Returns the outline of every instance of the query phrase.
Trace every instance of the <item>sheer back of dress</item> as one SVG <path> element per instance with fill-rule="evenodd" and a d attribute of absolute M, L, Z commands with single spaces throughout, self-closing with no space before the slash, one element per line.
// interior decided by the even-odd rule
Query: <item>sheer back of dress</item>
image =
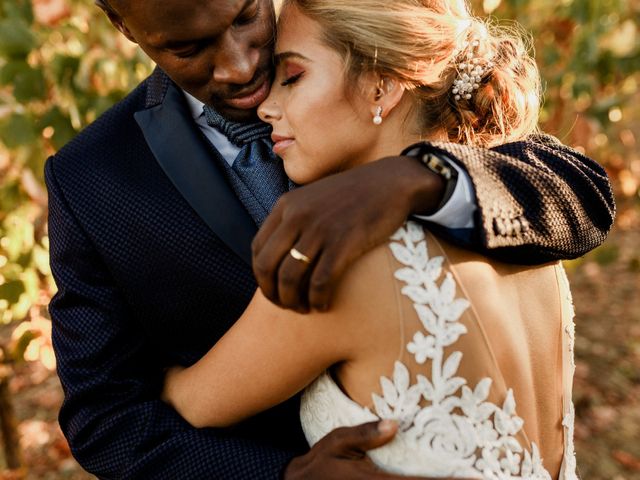
<path fill-rule="evenodd" d="M 370 266 L 375 269 L 375 301 L 394 304 L 386 326 L 363 328 L 363 336 L 382 331 L 376 351 L 360 362 L 345 362 L 320 378 L 304 393 L 300 418 L 311 445 L 334 428 L 382 418 L 391 418 L 400 422 L 400 432 L 391 444 L 371 452 L 372 459 L 386 470 L 409 475 L 479 478 L 574 478 L 570 385 L 572 376 L 570 335 L 572 314 L 566 279 L 559 263 L 530 268 L 487 261 L 485 257 L 453 247 L 424 232 L 420 225 L 409 222 L 394 235 L 389 244 L 371 255 Z"/>

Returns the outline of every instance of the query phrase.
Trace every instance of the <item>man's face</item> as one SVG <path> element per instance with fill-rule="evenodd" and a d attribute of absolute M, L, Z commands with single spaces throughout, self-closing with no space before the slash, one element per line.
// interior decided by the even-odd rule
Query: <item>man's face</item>
<path fill-rule="evenodd" d="M 120 0 L 113 2 L 118 14 L 110 16 L 115 26 L 130 39 L 138 44 L 146 54 L 161 67 L 177 85 L 206 104 L 214 107 L 222 115 L 235 121 L 248 121 L 256 118 L 256 107 L 268 96 L 271 77 L 272 52 L 274 36 L 274 19 L 273 4 L 271 0 Z"/>

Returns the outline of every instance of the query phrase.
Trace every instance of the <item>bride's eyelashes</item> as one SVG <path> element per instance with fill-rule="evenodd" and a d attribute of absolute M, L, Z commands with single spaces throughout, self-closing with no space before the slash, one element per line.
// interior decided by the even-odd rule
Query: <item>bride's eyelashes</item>
<path fill-rule="evenodd" d="M 304 72 L 300 72 L 296 74 L 288 77 L 283 81 L 281 82 L 281 86 L 286 86 L 291 85 L 295 83 L 303 76 Z"/>

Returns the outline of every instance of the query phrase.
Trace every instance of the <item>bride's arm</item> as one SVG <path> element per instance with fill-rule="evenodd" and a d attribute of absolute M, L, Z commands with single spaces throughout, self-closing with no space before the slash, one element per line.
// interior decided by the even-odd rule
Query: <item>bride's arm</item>
<path fill-rule="evenodd" d="M 243 315 L 203 358 L 189 368 L 170 371 L 166 378 L 163 396 L 188 422 L 197 427 L 213 426 L 220 427 L 233 424 L 283 401 L 302 389 L 329 366 L 343 359 L 345 352 L 340 340 L 344 335 L 339 331 L 334 342 L 328 340 L 327 332 L 335 327 L 335 315 L 302 315 L 276 307 L 258 290 Z"/>
<path fill-rule="evenodd" d="M 356 358 L 378 341 L 375 325 L 381 324 L 375 321 L 391 314 L 390 305 L 379 305 L 385 300 L 375 292 L 384 287 L 380 282 L 378 253 L 371 253 L 354 266 L 340 285 L 335 305 L 330 312 L 301 314 L 275 306 L 258 290 L 243 315 L 203 358 L 189 368 L 171 370 L 165 381 L 163 396 L 188 422 L 197 427 L 221 427 L 231 425 L 283 401 L 300 391 L 331 365 Z"/>

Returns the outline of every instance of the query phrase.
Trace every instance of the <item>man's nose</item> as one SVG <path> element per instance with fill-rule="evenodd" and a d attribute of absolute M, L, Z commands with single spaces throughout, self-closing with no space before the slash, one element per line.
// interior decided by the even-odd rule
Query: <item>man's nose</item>
<path fill-rule="evenodd" d="M 216 83 L 244 85 L 250 82 L 254 78 L 259 61 L 260 54 L 258 49 L 252 48 L 248 43 L 236 40 L 231 34 L 226 34 L 224 40 L 218 47 L 215 55 L 213 77 Z"/>

